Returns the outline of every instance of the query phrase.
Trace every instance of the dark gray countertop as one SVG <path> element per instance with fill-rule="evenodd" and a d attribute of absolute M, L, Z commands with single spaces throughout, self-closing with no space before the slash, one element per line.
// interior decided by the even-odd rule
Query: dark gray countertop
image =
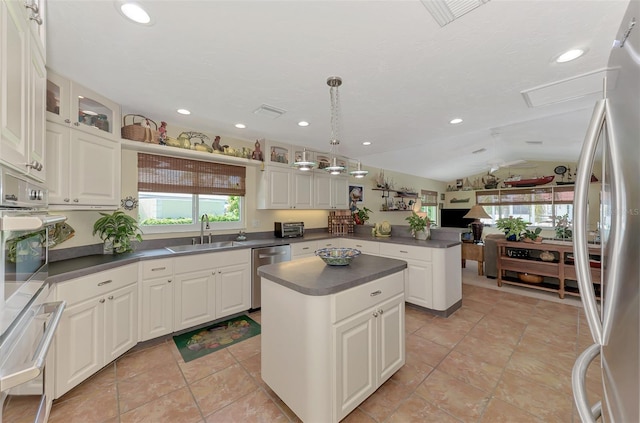
<path fill-rule="evenodd" d="M 407 262 L 400 260 L 363 254 L 354 259 L 349 266 L 328 266 L 318 257 L 312 257 L 286 262 L 262 266 L 258 268 L 258 274 L 274 282 L 306 295 L 315 296 L 320 296 L 332 294 L 366 283 L 403 270 L 407 267 Z"/>
<path fill-rule="evenodd" d="M 276 238 L 250 239 L 243 245 L 237 245 L 230 247 L 208 250 L 201 250 L 173 253 L 163 248 L 137 251 L 138 252 L 113 255 L 92 255 L 57 261 L 49 264 L 49 274 L 48 283 L 55 283 L 83 276 L 140 261 L 164 258 L 250 248 L 256 248 L 265 246 L 282 245 L 300 242 L 345 238 L 406 245 L 434 248 L 449 248 L 461 244 L 459 241 L 433 240 L 416 240 L 412 238 L 400 237 L 379 238 L 366 235 L 335 236 L 325 232 L 323 233 L 311 233 L 299 238 Z"/>

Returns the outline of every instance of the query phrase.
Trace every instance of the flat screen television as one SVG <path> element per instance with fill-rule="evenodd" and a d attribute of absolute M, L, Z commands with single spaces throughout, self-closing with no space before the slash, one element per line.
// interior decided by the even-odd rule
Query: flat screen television
<path fill-rule="evenodd" d="M 476 219 L 466 218 L 462 217 L 468 213 L 470 209 L 441 209 L 441 218 L 440 227 L 468 228 L 468 225 Z"/>

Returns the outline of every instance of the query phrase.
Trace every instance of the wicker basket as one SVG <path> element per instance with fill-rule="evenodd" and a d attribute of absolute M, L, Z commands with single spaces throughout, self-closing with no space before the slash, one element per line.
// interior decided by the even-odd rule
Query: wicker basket
<path fill-rule="evenodd" d="M 156 122 L 144 116 L 135 114 L 128 114 L 123 117 L 123 126 L 121 129 L 121 137 L 130 140 L 158 144 L 159 142 L 159 135 Z M 154 126 L 151 127 L 146 127 L 141 124 L 147 121 Z M 131 117 L 129 125 L 127 123 L 127 117 Z M 136 118 L 140 118 L 140 122 L 136 122 Z"/>
<path fill-rule="evenodd" d="M 523 273 L 518 273 L 518 276 L 521 281 L 529 283 L 539 283 L 543 282 L 543 276 L 533 274 Z"/>

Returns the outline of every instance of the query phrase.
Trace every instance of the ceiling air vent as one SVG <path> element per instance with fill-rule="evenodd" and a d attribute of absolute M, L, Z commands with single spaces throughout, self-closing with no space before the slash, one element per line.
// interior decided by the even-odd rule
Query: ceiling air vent
<path fill-rule="evenodd" d="M 286 113 L 286 110 L 278 108 L 277 107 L 265 104 L 262 104 L 260 107 L 253 111 L 253 113 L 259 115 L 273 119 L 275 119 Z"/>
<path fill-rule="evenodd" d="M 444 26 L 474 9 L 488 2 L 490 0 L 421 0 L 421 2 L 442 28 Z"/>

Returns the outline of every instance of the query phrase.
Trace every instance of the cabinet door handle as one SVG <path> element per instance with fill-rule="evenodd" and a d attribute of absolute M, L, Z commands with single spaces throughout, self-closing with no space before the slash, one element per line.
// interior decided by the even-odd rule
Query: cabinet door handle
<path fill-rule="evenodd" d="M 376 318 L 378 317 L 378 313 L 377 312 L 373 312 L 373 317 L 377 317 Z"/>
<path fill-rule="evenodd" d="M 79 126 L 79 123 L 78 122 L 74 122 L 73 125 L 78 126 Z"/>
<path fill-rule="evenodd" d="M 380 309 L 379 311 L 378 309 L 378 312 L 381 316 L 384 312 L 384 310 Z"/>
<path fill-rule="evenodd" d="M 406 254 L 409 252 L 404 250 L 399 250 L 400 253 L 404 253 Z"/>
<path fill-rule="evenodd" d="M 41 17 L 40 16 L 36 14 L 37 15 L 30 16 L 29 19 L 35 21 L 38 25 L 42 25 L 43 22 Z"/>
<path fill-rule="evenodd" d="M 25 2 L 25 8 L 30 9 L 36 16 L 39 12 L 39 8 L 38 5 L 34 2 L 30 3 Z"/>
<path fill-rule="evenodd" d="M 62 201 L 66 202 L 70 202 L 70 199 L 68 198 L 64 198 L 64 200 Z"/>
<path fill-rule="evenodd" d="M 362 248 L 362 245 L 356 244 L 356 247 Z"/>
<path fill-rule="evenodd" d="M 102 286 L 107 284 L 112 283 L 112 280 L 108 280 L 98 283 L 97 287 L 98 286 Z"/>
<path fill-rule="evenodd" d="M 109 300 L 113 300 L 114 298 L 113 294 L 112 296 L 111 294 L 108 298 Z"/>
<path fill-rule="evenodd" d="M 371 292 L 370 295 L 371 296 L 373 296 L 371 297 L 379 295 L 383 292 L 380 290 L 376 290 L 378 291 Z"/>
<path fill-rule="evenodd" d="M 167 268 L 165 267 L 159 267 L 157 268 L 152 268 L 151 271 L 159 271 L 164 270 Z"/>
<path fill-rule="evenodd" d="M 67 123 L 71 123 L 71 120 L 69 119 L 65 119 L 64 122 Z"/>
<path fill-rule="evenodd" d="M 79 202 L 79 198 L 78 200 L 77 198 L 73 200 L 76 204 L 77 203 Z"/>
<path fill-rule="evenodd" d="M 99 300 L 100 303 L 104 303 L 105 301 L 105 299 L 103 298 Z"/>
<path fill-rule="evenodd" d="M 310 249 L 310 247 L 304 247 L 301 249 L 306 250 Z"/>
<path fill-rule="evenodd" d="M 169 278 L 168 283 L 172 283 L 172 280 L 170 279 Z"/>

